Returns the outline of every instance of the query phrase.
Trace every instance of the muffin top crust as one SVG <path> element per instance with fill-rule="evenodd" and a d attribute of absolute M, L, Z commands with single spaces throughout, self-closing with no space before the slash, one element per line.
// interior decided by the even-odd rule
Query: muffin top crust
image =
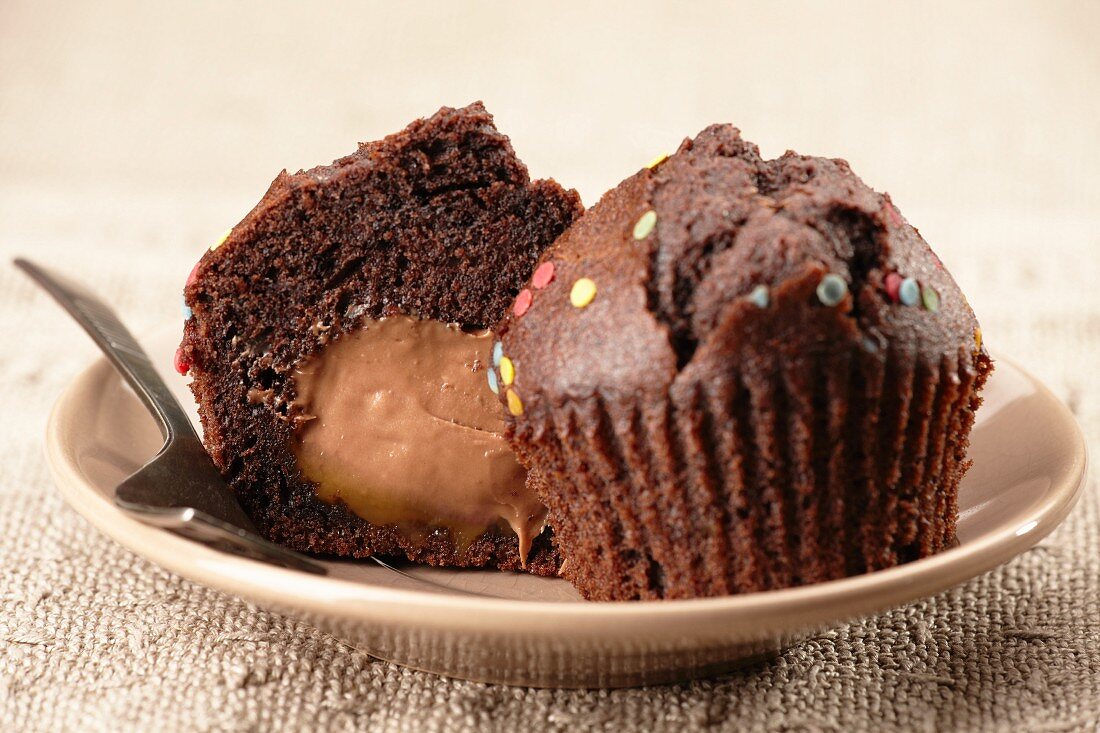
<path fill-rule="evenodd" d="M 722 371 L 748 347 L 778 351 L 793 360 L 825 350 L 856 348 L 873 357 L 894 348 L 932 365 L 962 349 L 979 358 L 982 340 L 974 314 L 955 282 L 915 228 L 904 220 L 889 198 L 865 185 L 843 160 L 804 156 L 791 152 L 769 161 L 731 125 L 713 125 L 683 143 L 674 155 L 658 159 L 609 192 L 546 251 L 534 276 L 497 329 L 503 344 L 502 398 L 514 416 L 597 394 L 605 398 L 667 392 L 678 380 L 697 382 Z"/>

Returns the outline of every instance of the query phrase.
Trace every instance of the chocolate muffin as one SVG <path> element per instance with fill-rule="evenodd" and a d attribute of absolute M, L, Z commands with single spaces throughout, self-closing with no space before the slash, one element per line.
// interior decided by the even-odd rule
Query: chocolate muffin
<path fill-rule="evenodd" d="M 980 391 L 992 367 L 971 308 L 934 253 L 889 201 L 865 185 L 843 161 L 788 154 L 768 161 L 731 126 L 717 124 L 620 184 L 570 228 L 547 253 L 498 330 L 503 344 L 496 367 L 510 413 L 509 441 L 530 473 L 528 481 L 548 507 L 565 575 L 591 600 L 689 598 L 798 586 L 878 570 L 934 553 L 954 543 L 959 481 L 968 467 L 966 450 Z"/>
<path fill-rule="evenodd" d="M 185 330 L 175 362 L 180 373 L 190 373 L 209 453 L 264 536 L 299 551 L 354 557 L 388 555 L 436 565 L 498 568 L 554 575 L 559 565 L 545 526 L 545 509 L 524 482 L 524 473 L 503 438 L 504 416 L 486 378 L 493 336 L 489 332 L 531 273 L 540 254 L 582 211 L 578 196 L 550 180 L 533 181 L 480 102 L 462 109 L 445 109 L 331 164 L 295 174 L 280 173 L 257 206 L 197 263 L 185 287 Z"/>

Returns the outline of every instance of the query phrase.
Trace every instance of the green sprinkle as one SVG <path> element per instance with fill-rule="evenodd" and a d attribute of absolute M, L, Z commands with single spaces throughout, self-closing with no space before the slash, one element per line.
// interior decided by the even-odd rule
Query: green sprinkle
<path fill-rule="evenodd" d="M 848 286 L 845 280 L 837 274 L 829 273 L 823 277 L 816 290 L 816 294 L 822 304 L 831 307 L 838 305 L 848 293 Z"/>
<path fill-rule="evenodd" d="M 640 217 L 636 223 L 633 230 L 633 239 L 640 240 L 644 239 L 652 233 L 655 227 L 657 220 L 657 216 L 655 210 L 649 210 Z"/>
<path fill-rule="evenodd" d="M 769 305 L 770 299 L 768 287 L 762 284 L 754 287 L 749 296 L 749 300 L 755 305 L 760 308 L 765 308 Z"/>
<path fill-rule="evenodd" d="M 922 289 L 922 301 L 925 308 L 926 309 L 931 312 L 936 312 L 939 310 L 940 300 L 938 293 L 931 287 L 926 285 Z"/>
<path fill-rule="evenodd" d="M 939 293 L 936 293 L 935 288 L 930 285 L 925 285 L 921 290 L 921 298 L 924 303 L 924 307 L 934 313 L 939 309 Z"/>
<path fill-rule="evenodd" d="M 913 278 L 909 277 L 903 280 L 899 288 L 899 299 L 901 303 L 907 306 L 913 306 L 919 304 L 921 296 L 919 283 Z"/>

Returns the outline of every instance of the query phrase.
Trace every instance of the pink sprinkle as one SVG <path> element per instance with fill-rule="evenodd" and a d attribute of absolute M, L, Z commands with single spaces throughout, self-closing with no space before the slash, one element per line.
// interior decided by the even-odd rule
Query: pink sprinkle
<path fill-rule="evenodd" d="M 186 283 L 186 286 L 189 286 L 196 281 L 198 271 L 202 261 L 201 260 L 195 264 L 195 265 L 188 276 Z"/>
<path fill-rule="evenodd" d="M 898 273 L 888 273 L 885 278 L 885 288 L 890 300 L 896 303 L 900 301 L 900 287 L 903 279 Z"/>
<path fill-rule="evenodd" d="M 531 305 L 533 300 L 533 292 L 528 289 L 523 289 L 518 295 L 513 306 L 513 312 L 516 317 L 521 317 L 527 312 Z"/>
<path fill-rule="evenodd" d="M 177 372 L 182 375 L 186 375 L 190 371 L 191 364 L 184 355 L 182 347 L 178 347 L 175 353 L 173 363 Z"/>
<path fill-rule="evenodd" d="M 555 267 L 553 263 L 548 261 L 541 264 L 535 271 L 532 277 L 532 285 L 537 289 L 543 289 L 554 279 L 555 271 Z"/>
<path fill-rule="evenodd" d="M 886 213 L 892 225 L 899 228 L 903 222 L 897 209 L 893 206 L 892 202 L 888 201 L 885 204 Z"/>

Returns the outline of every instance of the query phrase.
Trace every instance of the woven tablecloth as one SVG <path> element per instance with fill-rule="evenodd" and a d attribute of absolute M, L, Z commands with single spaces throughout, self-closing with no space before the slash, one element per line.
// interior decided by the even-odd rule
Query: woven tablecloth
<path fill-rule="evenodd" d="M 108 541 L 64 504 L 49 478 L 42 445 L 46 415 L 65 384 L 97 356 L 85 336 L 5 261 L 20 252 L 82 278 L 106 296 L 138 333 L 177 317 L 179 286 L 198 254 L 256 201 L 274 172 L 324 162 L 438 107 L 483 97 L 534 172 L 579 187 L 587 202 L 647 160 L 713 120 L 733 120 L 771 156 L 791 148 L 846 157 L 874 187 L 887 190 L 943 257 L 978 312 L 988 344 L 1041 377 L 1078 417 L 1095 456 L 1100 447 L 1100 66 L 1094 38 L 1100 19 L 1096 3 L 940 5 L 767 3 L 662 3 L 423 6 L 179 3 L 28 3 L 7 0 L 0 8 L 0 361 L 0 730 L 473 730 L 1096 731 L 1100 725 L 1100 492 L 1094 479 L 1067 522 L 1039 546 L 1000 568 L 933 598 L 828 631 L 733 676 L 676 686 L 593 692 L 520 689 L 450 680 L 380 662 L 320 632 L 170 574 Z"/>

